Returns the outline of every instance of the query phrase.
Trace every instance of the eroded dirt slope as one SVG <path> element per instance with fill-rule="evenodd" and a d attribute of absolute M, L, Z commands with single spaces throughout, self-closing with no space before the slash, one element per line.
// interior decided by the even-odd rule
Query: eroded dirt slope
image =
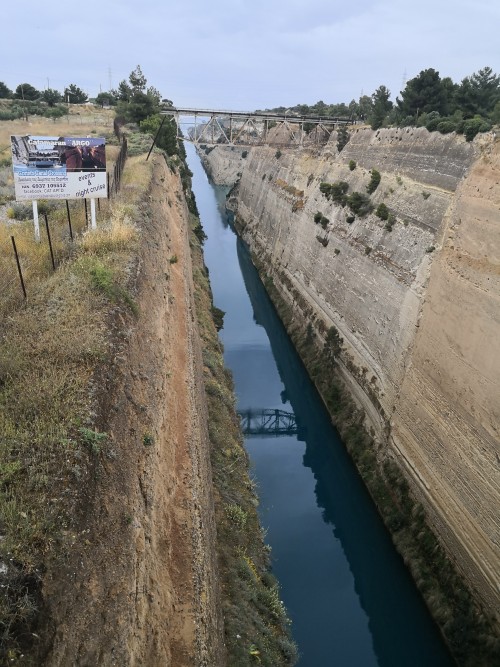
<path fill-rule="evenodd" d="M 137 302 L 141 305 L 138 320 L 124 322 L 118 312 L 115 317 L 114 360 L 102 382 L 103 389 L 99 425 L 110 437 L 112 458 L 104 458 L 96 471 L 95 488 L 89 489 L 88 507 L 83 508 L 80 530 L 72 536 L 72 553 L 65 569 L 47 573 L 44 594 L 50 606 L 51 625 L 57 629 L 46 665 L 115 665 L 182 666 L 222 664 L 222 624 L 218 612 L 214 546 L 214 521 L 199 343 L 193 312 L 191 265 L 188 236 L 189 217 L 178 177 L 167 168 L 162 157 L 155 163 L 150 194 L 142 206 L 141 250 L 137 273 Z"/>

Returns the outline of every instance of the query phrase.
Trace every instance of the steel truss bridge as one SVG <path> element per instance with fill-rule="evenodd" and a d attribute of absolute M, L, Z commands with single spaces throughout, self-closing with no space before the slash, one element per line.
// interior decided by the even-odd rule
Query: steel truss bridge
<path fill-rule="evenodd" d="M 275 437 L 293 435 L 298 435 L 302 432 L 298 427 L 294 413 L 289 412 L 277 409 L 248 409 L 239 411 L 238 412 L 241 420 L 241 424 L 244 435 L 251 436 L 270 436 Z"/>
<path fill-rule="evenodd" d="M 167 117 L 173 117 L 176 121 L 178 138 L 195 144 L 252 146 L 261 145 L 289 145 L 300 146 L 304 144 L 325 144 L 334 130 L 353 123 L 352 119 L 337 117 L 302 116 L 262 112 L 251 112 L 170 107 L 163 107 L 161 114 Z M 187 126 L 187 131 L 183 132 L 181 125 Z"/>

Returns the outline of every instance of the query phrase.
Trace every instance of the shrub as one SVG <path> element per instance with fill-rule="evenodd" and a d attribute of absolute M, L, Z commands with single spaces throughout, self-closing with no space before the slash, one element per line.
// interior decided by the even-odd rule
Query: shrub
<path fill-rule="evenodd" d="M 372 249 L 370 246 L 365 246 L 365 247 L 364 251 L 366 255 L 369 255 L 371 253 Z"/>
<path fill-rule="evenodd" d="M 389 216 L 389 211 L 387 207 L 384 203 L 380 203 L 377 208 L 375 212 L 376 215 L 382 220 L 387 220 Z"/>
<path fill-rule="evenodd" d="M 244 150 L 241 155 L 242 158 L 247 158 L 248 154 L 248 151 L 246 150 Z"/>
<path fill-rule="evenodd" d="M 282 152 L 278 149 L 275 154 L 275 158 L 278 159 L 282 156 Z"/>
<path fill-rule="evenodd" d="M 353 213 L 362 217 L 370 213 L 373 209 L 373 205 L 372 205 L 369 197 L 361 193 L 357 192 L 353 192 L 347 199 L 347 203 L 349 207 Z"/>
<path fill-rule="evenodd" d="M 425 126 L 428 131 L 431 132 L 436 130 L 438 125 L 442 119 L 438 112 L 434 111 L 429 113 L 425 121 Z"/>
<path fill-rule="evenodd" d="M 422 191 L 422 198 L 423 196 L 424 200 L 427 200 L 429 198 L 431 193 L 430 193 L 426 191 Z"/>
<path fill-rule="evenodd" d="M 11 219 L 22 220 L 33 219 L 33 211 L 31 202 L 27 203 L 23 202 L 15 202 L 7 211 L 7 217 Z M 47 214 L 54 210 L 57 207 L 55 201 L 40 200 L 38 203 L 38 211 L 39 215 Z"/>
<path fill-rule="evenodd" d="M 345 207 L 347 200 L 346 194 L 348 190 L 349 186 L 347 182 L 343 181 L 339 181 L 332 184 L 324 182 L 320 183 L 320 191 L 324 194 L 327 199 L 332 201 Z"/>
<path fill-rule="evenodd" d="M 348 224 L 352 224 L 355 220 L 355 216 L 350 215 L 352 216 L 346 216 L 346 221 Z"/>
<path fill-rule="evenodd" d="M 212 318 L 216 328 L 218 332 L 223 328 L 225 311 L 217 307 L 212 305 L 211 310 Z"/>
<path fill-rule="evenodd" d="M 355 170 L 357 165 L 355 160 L 350 160 L 349 163 L 349 168 L 351 171 Z"/>
<path fill-rule="evenodd" d="M 339 153 L 341 152 L 350 139 L 350 135 L 346 128 L 344 127 L 343 127 L 338 130 L 337 137 L 337 149 Z"/>
<path fill-rule="evenodd" d="M 439 133 L 445 134 L 450 133 L 456 130 L 456 124 L 454 121 L 450 120 L 444 120 L 440 122 L 439 122 L 436 128 Z"/>
<path fill-rule="evenodd" d="M 463 132 L 467 141 L 472 141 L 477 134 L 481 132 L 485 132 L 491 130 L 491 123 L 485 120 L 478 116 L 463 122 Z"/>
<path fill-rule="evenodd" d="M 314 218 L 314 222 L 317 224 L 321 224 L 324 230 L 327 226 L 329 222 L 329 219 L 325 217 L 322 213 L 318 211 L 315 215 Z"/>
<path fill-rule="evenodd" d="M 381 175 L 376 169 L 372 169 L 370 173 L 371 173 L 371 178 L 369 183 L 366 189 L 369 194 L 372 194 L 377 188 L 379 184 L 381 179 Z"/>

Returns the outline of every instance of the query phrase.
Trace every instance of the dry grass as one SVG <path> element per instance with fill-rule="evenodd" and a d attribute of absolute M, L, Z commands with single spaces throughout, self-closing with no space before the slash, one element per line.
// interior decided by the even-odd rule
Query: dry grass
<path fill-rule="evenodd" d="M 138 194 L 147 190 L 152 174 L 152 158 L 147 163 L 142 155 L 129 158 L 127 162 L 127 169 L 123 175 L 121 185 L 121 193 L 122 199 L 128 202 L 136 199 Z"/>
<path fill-rule="evenodd" d="M 106 453 L 95 423 L 99 403 L 93 379 L 98 368 L 110 362 L 110 312 L 119 309 L 124 327 L 138 312 L 128 289 L 140 231 L 137 223 L 140 211 L 139 198 L 147 187 L 150 167 L 143 168 L 138 160 L 125 165 L 124 178 L 132 184 L 136 174 L 142 186 L 129 188 L 124 199 L 120 197 L 108 203 L 102 202 L 97 231 L 86 231 L 82 202 L 73 202 L 71 209 L 75 241 L 70 241 L 64 201 L 49 214 L 53 246 L 58 265 L 53 272 L 43 225 L 41 243 L 35 243 L 32 220 L 0 222 L 0 566 L 0 664 L 7 655 L 17 657 L 25 646 L 16 642 L 19 635 L 31 636 L 29 628 L 36 617 L 39 598 L 40 571 L 47 559 L 64 558 L 68 550 L 69 535 L 76 529 L 77 511 L 83 488 L 89 489 Z M 22 298 L 10 240 L 13 233 L 22 263 L 28 294 L 27 301 Z M 100 446 L 93 447 L 93 437 Z"/>

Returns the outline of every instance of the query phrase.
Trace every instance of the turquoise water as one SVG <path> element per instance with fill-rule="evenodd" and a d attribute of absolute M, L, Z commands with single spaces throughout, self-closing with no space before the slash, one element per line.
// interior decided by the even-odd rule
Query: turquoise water
<path fill-rule="evenodd" d="M 260 515 L 273 555 L 273 571 L 281 583 L 282 595 L 292 621 L 292 631 L 300 653 L 300 667 L 425 667 L 450 666 L 454 664 L 408 573 L 376 511 L 269 299 L 243 245 L 228 223 L 224 210 L 226 189 L 213 187 L 209 182 L 192 146 L 187 145 L 188 161 L 193 174 L 193 186 L 203 226 L 208 237 L 205 246 L 205 260 L 209 269 L 215 305 L 226 312 L 221 338 L 224 344 L 226 363 L 233 373 L 239 409 L 279 409 L 294 413 L 300 434 L 280 437 L 251 436 L 245 440 L 260 498 Z"/>

